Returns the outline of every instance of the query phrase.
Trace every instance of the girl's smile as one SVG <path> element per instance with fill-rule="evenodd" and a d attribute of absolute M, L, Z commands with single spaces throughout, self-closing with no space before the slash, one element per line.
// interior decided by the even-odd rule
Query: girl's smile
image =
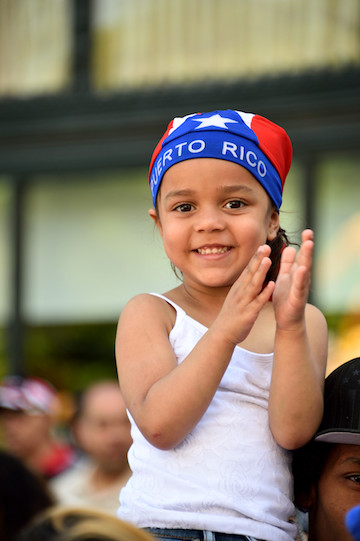
<path fill-rule="evenodd" d="M 213 245 L 211 246 L 207 246 L 201 247 L 195 250 L 195 251 L 201 255 L 207 256 L 211 256 L 223 254 L 231 250 L 231 247 L 221 246 L 217 246 Z"/>

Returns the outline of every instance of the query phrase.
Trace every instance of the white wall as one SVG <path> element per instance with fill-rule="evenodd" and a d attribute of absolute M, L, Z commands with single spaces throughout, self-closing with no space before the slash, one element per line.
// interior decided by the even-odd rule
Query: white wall
<path fill-rule="evenodd" d="M 106 320 L 115 320 L 128 299 L 139 292 L 156 291 L 163 292 L 177 284 L 162 248 L 160 237 L 147 213 L 151 205 L 146 170 L 137 175 L 133 173 L 111 174 L 101 173 L 90 178 L 73 178 L 43 179 L 34 184 L 29 194 L 26 233 L 26 258 L 25 315 L 34 322 Z"/>

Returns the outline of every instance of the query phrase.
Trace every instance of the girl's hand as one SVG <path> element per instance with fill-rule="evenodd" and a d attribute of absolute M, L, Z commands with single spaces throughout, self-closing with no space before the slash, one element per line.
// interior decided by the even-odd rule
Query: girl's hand
<path fill-rule="evenodd" d="M 247 337 L 253 326 L 261 310 L 269 300 L 274 290 L 275 285 L 274 282 L 269 282 L 264 289 L 263 285 L 267 274 L 272 262 L 269 257 L 271 249 L 268 245 L 262 245 L 258 249 L 247 266 L 233 285 L 230 290 L 226 298 L 218 316 L 213 325 L 222 327 L 223 336 L 234 346 L 240 343 Z"/>
<path fill-rule="evenodd" d="M 298 252 L 292 247 L 286 247 L 282 254 L 279 273 L 277 278 L 273 295 L 273 305 L 275 312 L 275 316 L 278 328 L 287 329 L 291 329 L 299 323 L 304 321 L 304 312 L 308 297 L 310 284 L 314 242 L 313 241 L 313 232 L 309 229 L 302 231 L 302 243 Z"/>

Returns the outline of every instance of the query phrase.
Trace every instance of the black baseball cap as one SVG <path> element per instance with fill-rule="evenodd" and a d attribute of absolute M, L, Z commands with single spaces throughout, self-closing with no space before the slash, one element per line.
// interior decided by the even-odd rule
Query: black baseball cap
<path fill-rule="evenodd" d="M 360 445 L 360 356 L 341 365 L 328 375 L 325 381 L 324 404 L 324 413 L 322 421 L 318 431 L 315 436 L 315 440 L 324 442 L 350 444 Z"/>

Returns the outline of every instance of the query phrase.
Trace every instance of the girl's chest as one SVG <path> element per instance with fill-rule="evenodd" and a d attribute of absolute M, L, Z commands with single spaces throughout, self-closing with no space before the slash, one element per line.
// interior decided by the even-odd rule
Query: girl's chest
<path fill-rule="evenodd" d="M 274 353 L 274 346 L 276 327 L 276 323 L 272 303 L 268 303 L 260 313 L 247 337 L 242 342 L 238 344 L 242 348 L 255 353 L 264 354 Z M 195 320 L 198 321 L 208 329 L 216 318 L 216 313 L 213 314 L 209 311 L 192 311 L 190 307 L 186 311 L 186 313 Z"/>
<path fill-rule="evenodd" d="M 247 337 L 240 345 L 244 349 L 251 351 L 255 353 L 266 354 L 273 353 L 274 347 L 276 327 L 276 323 L 273 311 L 271 306 L 271 310 L 266 311 L 269 313 L 261 313 Z"/>

